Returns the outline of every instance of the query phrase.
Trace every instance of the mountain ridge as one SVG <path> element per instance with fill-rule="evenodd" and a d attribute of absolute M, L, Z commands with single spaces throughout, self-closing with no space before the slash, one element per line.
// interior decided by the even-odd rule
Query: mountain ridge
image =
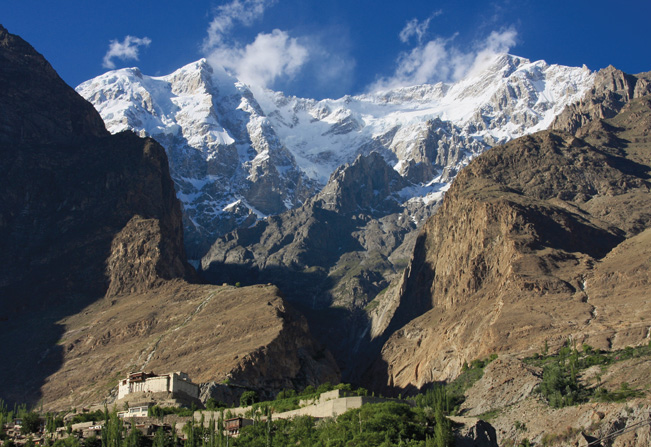
<path fill-rule="evenodd" d="M 246 227 L 259 218 L 299 206 L 326 184 L 331 173 L 339 166 L 353 161 L 357 155 L 377 151 L 407 180 L 425 186 L 433 181 L 446 183 L 473 157 L 493 145 L 548 125 L 564 105 L 578 99 L 594 75 L 586 68 L 562 67 L 502 54 L 483 73 L 457 83 L 415 86 L 371 95 L 347 96 L 337 100 L 313 100 L 286 96 L 281 93 L 249 87 L 203 60 L 188 65 L 169 75 L 155 78 L 142 75 L 137 69 L 116 70 L 81 84 L 76 89 L 97 107 L 112 133 L 129 127 L 140 134 L 154 137 L 168 149 L 174 179 L 185 210 L 185 226 L 191 256 L 197 259 L 204 254 L 214 238 L 238 227 Z M 414 198 L 435 194 L 439 186 L 424 187 Z"/>

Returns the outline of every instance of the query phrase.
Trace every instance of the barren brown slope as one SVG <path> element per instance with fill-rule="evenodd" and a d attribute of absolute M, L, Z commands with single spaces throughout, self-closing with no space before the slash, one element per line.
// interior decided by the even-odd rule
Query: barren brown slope
<path fill-rule="evenodd" d="M 332 359 L 314 343 L 301 316 L 287 308 L 275 288 L 252 288 L 229 292 L 226 288 L 186 284 L 197 276 L 185 259 L 180 206 L 175 194 L 164 149 L 152 139 L 143 139 L 130 132 L 114 135 L 107 133 L 97 112 L 59 78 L 47 61 L 23 40 L 0 27 L 0 155 L 2 200 L 0 204 L 0 349 L 0 397 L 9 402 L 42 403 L 44 408 L 60 409 L 68 404 L 87 405 L 108 396 L 119 374 L 147 366 L 161 373 L 174 369 L 187 370 L 194 380 L 218 380 L 230 374 L 244 385 L 255 387 L 301 386 L 338 378 L 338 370 Z"/>
<path fill-rule="evenodd" d="M 174 281 L 147 292 L 119 296 L 97 302 L 80 312 L 61 321 L 67 330 L 58 343 L 63 349 L 62 367 L 48 378 L 43 390 L 49 408 L 70 408 L 90 403 L 111 402 L 108 391 L 114 391 L 118 380 L 129 372 L 142 370 L 158 372 L 183 371 L 188 373 L 193 381 L 200 383 L 215 381 L 271 392 L 283 389 L 338 381 L 338 371 L 329 353 L 318 346 L 311 338 L 304 318 L 288 307 L 274 286 L 253 286 L 245 288 L 189 285 L 181 281 Z"/>
<path fill-rule="evenodd" d="M 427 306 L 432 309 L 399 330 L 387 342 L 372 372 L 377 387 L 411 388 L 457 376 L 464 362 L 493 353 L 531 353 L 542 348 L 546 340 L 553 349 L 569 336 L 603 349 L 648 342 L 651 308 L 648 291 L 648 273 L 651 265 L 644 230 L 651 225 L 651 197 L 649 183 L 651 152 L 650 128 L 651 104 L 647 95 L 623 103 L 612 119 L 591 122 L 577 131 L 583 139 L 562 131 L 544 131 L 492 149 L 471 163 L 455 180 L 439 212 L 423 228 L 412 259 L 401 284 L 401 308 Z"/>

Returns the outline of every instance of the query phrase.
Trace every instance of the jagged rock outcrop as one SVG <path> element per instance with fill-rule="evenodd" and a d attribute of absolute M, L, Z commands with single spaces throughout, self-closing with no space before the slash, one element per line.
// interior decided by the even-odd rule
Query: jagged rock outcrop
<path fill-rule="evenodd" d="M 458 447 L 498 447 L 497 436 L 494 428 L 487 421 L 477 420 L 470 424 L 464 424 L 460 429 L 456 430 L 454 438 L 455 442 L 454 445 Z"/>
<path fill-rule="evenodd" d="M 579 102 L 569 105 L 554 121 L 551 126 L 552 129 L 561 130 L 574 133 L 582 127 L 591 122 L 611 118 L 618 114 L 624 106 L 633 99 L 642 97 L 651 93 L 651 83 L 648 78 L 629 75 L 617 69 L 611 65 L 597 73 L 592 87 Z"/>
<path fill-rule="evenodd" d="M 274 287 L 232 291 L 221 287 L 187 284 L 198 277 L 185 258 L 181 209 L 170 174 L 165 149 L 151 138 L 140 138 L 130 131 L 111 136 L 104 128 L 98 113 L 58 77 L 46 60 L 24 41 L 0 27 L 0 159 L 3 172 L 0 182 L 4 195 L 0 208 L 0 331 L 3 335 L 0 357 L 6 360 L 0 368 L 0 395 L 7 401 L 37 403 L 52 409 L 90 404 L 102 399 L 125 373 L 151 365 L 162 372 L 185 368 L 197 380 L 218 380 L 228 375 L 246 386 L 273 389 L 338 380 L 339 372 L 330 355 L 313 340 L 302 316 L 288 308 Z"/>
<path fill-rule="evenodd" d="M 286 287 L 281 287 L 291 299 L 314 308 L 328 306 L 334 298 L 328 294 L 328 289 L 321 289 L 320 296 L 313 296 L 320 290 L 314 287 L 314 293 L 306 293 L 306 289 L 297 285 L 297 276 L 304 274 L 312 278 L 308 281 L 313 287 L 315 278 L 323 282 L 328 274 L 344 258 L 366 249 L 365 258 L 370 256 L 368 252 L 378 252 L 391 269 L 387 257 L 397 245 L 402 242 L 401 234 L 391 237 L 392 233 L 404 233 L 412 229 L 410 222 L 402 224 L 386 225 L 386 229 L 375 228 L 375 234 L 369 227 L 377 219 L 397 213 L 402 210 L 399 193 L 409 184 L 376 153 L 358 157 L 355 162 L 337 170 L 326 187 L 302 207 L 266 219 L 247 229 L 239 229 L 217 240 L 202 262 L 203 275 L 213 283 L 230 282 L 254 283 L 271 281 Z M 337 299 L 338 304 L 352 305 L 353 297 L 340 295 Z M 374 239 L 382 239 L 381 243 Z M 379 249 L 380 243 L 384 249 Z"/>
<path fill-rule="evenodd" d="M 546 342 L 557 347 L 568 335 L 604 349 L 646 342 L 649 321 L 639 321 L 636 315 L 648 313 L 647 287 L 649 255 L 644 245 L 646 229 L 651 226 L 651 143 L 649 139 L 651 106 L 648 95 L 628 101 L 612 119 L 590 122 L 576 132 L 583 138 L 561 131 L 544 131 L 495 148 L 480 156 L 458 175 L 438 213 L 425 224 L 402 280 L 397 314 L 417 318 L 395 332 L 384 346 L 381 357 L 369 375 L 378 387 L 410 389 L 435 381 L 455 378 L 464 362 L 494 353 L 524 353 L 536 351 Z M 419 316 L 409 313 L 412 308 L 432 309 Z M 615 279 L 635 276 L 633 283 Z M 638 74 L 641 84 L 649 77 Z"/>
<path fill-rule="evenodd" d="M 375 351 L 370 348 L 368 331 L 369 321 L 365 308 L 401 269 L 400 259 L 390 257 L 404 242 L 405 235 L 415 229 L 415 223 L 407 218 L 400 193 L 410 186 L 379 154 L 372 152 L 335 171 L 325 188 L 301 207 L 266 219 L 249 228 L 237 230 L 218 239 L 202 261 L 202 274 L 212 283 L 237 283 L 248 284 L 272 282 L 280 287 L 286 297 L 306 312 L 312 328 L 336 356 L 345 373 L 354 373 L 365 368 L 361 363 L 369 362 Z M 323 313 L 333 314 L 325 319 Z"/>

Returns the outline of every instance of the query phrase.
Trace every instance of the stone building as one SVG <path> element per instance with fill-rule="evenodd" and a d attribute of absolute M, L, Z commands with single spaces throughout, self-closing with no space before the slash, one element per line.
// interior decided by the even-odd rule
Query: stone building
<path fill-rule="evenodd" d="M 129 373 L 127 378 L 120 381 L 118 391 L 118 400 L 126 397 L 131 394 L 138 393 L 170 393 L 173 395 L 183 395 L 197 400 L 199 396 L 199 386 L 191 382 L 187 374 L 182 372 L 175 372 L 159 375 L 153 373 L 139 372 Z"/>

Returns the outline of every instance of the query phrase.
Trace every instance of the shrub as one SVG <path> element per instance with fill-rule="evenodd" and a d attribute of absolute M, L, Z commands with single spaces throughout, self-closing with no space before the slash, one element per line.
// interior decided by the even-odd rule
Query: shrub
<path fill-rule="evenodd" d="M 227 406 L 226 404 L 215 399 L 211 397 L 211 398 L 207 399 L 205 405 L 206 409 L 210 411 L 214 411 L 221 408 L 226 408 Z"/>
<path fill-rule="evenodd" d="M 249 406 L 259 401 L 258 396 L 256 392 L 252 390 L 248 390 L 243 393 L 240 398 L 240 406 Z"/>
<path fill-rule="evenodd" d="M 24 434 L 35 433 L 39 431 L 40 427 L 40 417 L 38 413 L 34 412 L 28 412 L 23 416 L 22 420 L 21 433 Z"/>

